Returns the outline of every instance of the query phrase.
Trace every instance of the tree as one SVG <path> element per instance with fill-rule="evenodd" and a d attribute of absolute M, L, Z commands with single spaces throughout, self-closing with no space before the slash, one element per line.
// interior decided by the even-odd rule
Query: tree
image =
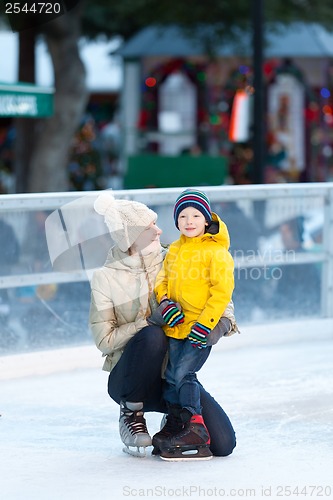
<path fill-rule="evenodd" d="M 33 28 L 20 31 L 19 36 L 19 81 L 35 83 L 34 60 L 34 47 L 36 38 L 40 33 L 44 36 L 51 58 L 54 70 L 55 100 L 55 112 L 51 118 L 37 120 L 22 118 L 16 120 L 17 137 L 15 151 L 16 192 L 33 192 L 64 191 L 68 190 L 67 162 L 69 149 L 72 138 L 85 109 L 88 98 L 88 94 L 85 83 L 85 69 L 79 55 L 78 43 L 81 32 L 81 17 L 83 5 L 82 3 L 63 15 L 55 18 L 49 22 Z"/>
<path fill-rule="evenodd" d="M 177 2 L 171 2 L 167 0 L 122 0 L 122 2 L 113 2 L 109 0 L 88 0 L 84 10 L 82 20 L 83 32 L 91 37 L 103 33 L 112 36 L 116 34 L 123 36 L 125 40 L 134 35 L 137 31 L 150 24 L 159 24 L 163 25 L 173 23 L 180 25 L 185 29 L 194 31 L 197 27 L 203 24 L 208 24 L 214 27 L 213 33 L 220 38 L 232 34 L 235 27 L 240 28 L 248 28 L 250 17 L 250 2 L 246 0 L 235 0 L 231 2 L 224 0 L 193 0 L 189 3 L 184 0 Z M 278 0 L 265 0 L 264 13 L 266 21 L 278 21 L 282 23 L 297 21 L 317 22 L 332 30 L 333 12 L 333 6 L 331 0 L 286 0 L 282 2 Z"/>
<path fill-rule="evenodd" d="M 85 82 L 85 70 L 79 55 L 78 42 L 80 34 L 80 15 L 81 5 L 64 15 L 57 18 L 43 26 L 45 38 L 54 68 L 55 88 L 55 113 L 51 118 L 40 121 L 36 140 L 31 157 L 29 182 L 27 187 L 29 192 L 60 191 L 66 191 L 68 187 L 67 160 L 70 143 L 84 111 L 88 98 L 88 94 Z"/>
<path fill-rule="evenodd" d="M 32 143 L 31 158 L 27 185 L 22 189 L 30 191 L 55 191 L 68 189 L 67 171 L 67 156 L 71 140 L 87 102 L 87 91 L 85 87 L 85 72 L 79 56 L 78 41 L 81 33 L 89 37 L 95 37 L 103 33 L 109 37 L 121 36 L 125 41 L 148 24 L 166 24 L 175 23 L 194 36 L 198 27 L 207 24 L 214 28 L 204 35 L 207 53 L 213 53 L 215 44 L 223 38 L 234 36 L 235 29 L 249 29 L 250 15 L 250 6 L 248 0 L 234 0 L 230 2 L 223 0 L 199 0 L 171 2 L 167 0 L 124 0 L 117 2 L 110 0 L 87 0 L 65 14 L 42 26 L 42 30 L 53 62 L 55 77 L 55 115 L 51 118 L 37 122 L 35 139 Z M 333 9 L 331 0 L 266 0 L 264 14 L 266 21 L 279 21 L 286 23 L 297 20 L 302 21 L 317 22 L 331 30 L 333 19 Z"/>
<path fill-rule="evenodd" d="M 24 192 L 27 188 L 29 176 L 29 169 L 35 136 L 36 120 L 29 118 L 15 118 L 16 137 L 15 144 L 15 159 L 16 189 L 17 192 Z M 19 70 L 18 79 L 20 82 L 35 83 L 35 46 L 36 30 L 33 28 L 19 32 L 19 62 L 18 66 Z"/>

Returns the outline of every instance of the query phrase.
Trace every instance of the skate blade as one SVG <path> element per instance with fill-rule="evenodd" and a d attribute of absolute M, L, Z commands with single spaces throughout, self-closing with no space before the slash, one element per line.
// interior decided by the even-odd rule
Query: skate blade
<path fill-rule="evenodd" d="M 213 458 L 213 456 L 210 450 L 201 448 L 201 449 L 184 450 L 178 449 L 171 451 L 162 451 L 160 454 L 160 458 L 166 461 L 178 461 L 201 460 L 209 460 Z"/>
<path fill-rule="evenodd" d="M 122 451 L 132 456 L 140 458 L 144 458 L 147 456 L 146 453 L 146 449 L 145 447 L 139 447 L 138 446 L 136 450 L 129 447 L 125 446 Z M 141 448 L 142 448 L 142 452 L 141 449 Z"/>

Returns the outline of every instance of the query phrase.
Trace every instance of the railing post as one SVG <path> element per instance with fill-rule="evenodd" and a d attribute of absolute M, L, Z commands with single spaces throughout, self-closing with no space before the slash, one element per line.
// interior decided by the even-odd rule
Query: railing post
<path fill-rule="evenodd" d="M 323 250 L 325 255 L 325 259 L 322 266 L 322 316 L 332 318 L 333 316 L 333 188 L 328 188 L 327 195 L 325 198 L 324 215 L 323 240 Z"/>

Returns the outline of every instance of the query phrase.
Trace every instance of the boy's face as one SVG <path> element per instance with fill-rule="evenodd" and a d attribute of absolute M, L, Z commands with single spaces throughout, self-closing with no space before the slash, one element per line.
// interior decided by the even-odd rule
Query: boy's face
<path fill-rule="evenodd" d="M 181 211 L 178 217 L 178 226 L 181 233 L 186 236 L 192 238 L 202 236 L 205 232 L 205 227 L 208 225 L 203 214 L 195 208 L 191 207 L 187 207 Z"/>

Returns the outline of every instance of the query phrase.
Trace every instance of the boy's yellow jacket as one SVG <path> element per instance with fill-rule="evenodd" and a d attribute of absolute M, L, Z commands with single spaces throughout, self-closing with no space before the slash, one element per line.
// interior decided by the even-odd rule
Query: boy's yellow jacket
<path fill-rule="evenodd" d="M 234 286 L 234 261 L 228 250 L 230 243 L 229 234 L 225 224 L 216 213 L 212 214 L 213 223 L 208 230 L 217 233 L 215 234 L 208 232 L 199 237 L 190 238 L 183 235 L 176 241 L 171 244 L 161 269 L 156 280 L 155 291 L 158 303 L 165 294 L 170 299 L 180 304 L 185 315 L 184 323 L 172 328 L 168 326 L 163 327 L 167 336 L 182 339 L 187 337 L 191 330 L 192 325 L 197 321 L 211 329 L 215 327 L 231 299 Z M 215 232 L 211 229 L 215 227 Z"/>

